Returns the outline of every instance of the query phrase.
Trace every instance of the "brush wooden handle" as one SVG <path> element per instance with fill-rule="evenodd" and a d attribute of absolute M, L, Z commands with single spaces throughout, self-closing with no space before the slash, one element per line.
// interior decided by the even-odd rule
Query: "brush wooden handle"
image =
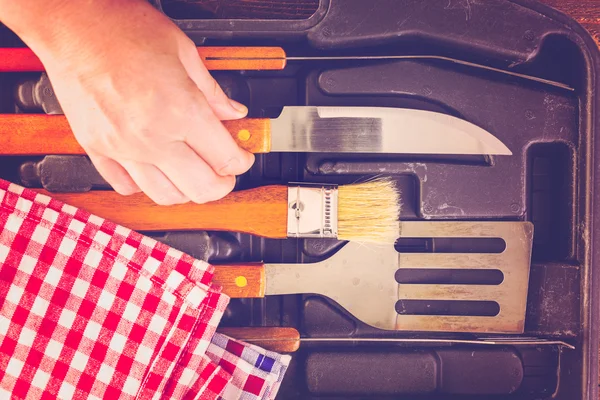
<path fill-rule="evenodd" d="M 218 332 L 236 339 L 250 343 L 271 351 L 282 353 L 291 353 L 297 351 L 300 345 L 300 334 L 296 329 L 288 327 L 224 327 L 218 329 Z"/>
<path fill-rule="evenodd" d="M 44 155 L 49 154 L 82 155 L 86 154 L 75 138 L 66 117 L 61 115 L 17 114 L 0 114 L 0 155 Z M 238 119 L 240 120 L 223 121 L 224 126 L 228 129 L 239 146 L 252 153 L 269 153 L 271 148 L 271 126 L 270 119 L 250 118 Z"/>
<path fill-rule="evenodd" d="M 247 233 L 272 238 L 287 238 L 287 186 L 271 185 L 247 190 L 233 192 L 220 200 L 204 204 L 189 203 L 170 206 L 159 206 L 141 192 L 130 196 L 122 196 L 113 191 L 92 191 L 84 193 L 51 193 L 44 190 L 37 190 L 41 193 L 81 209 L 134 230 L 145 231 L 194 230 L 231 231 Z"/>
<path fill-rule="evenodd" d="M 265 268 L 263 263 L 251 263 L 249 264 L 242 264 L 215 266 L 213 282 L 222 287 L 223 293 L 233 298 L 261 298 L 265 296 Z"/>
<path fill-rule="evenodd" d="M 198 52 L 208 70 L 279 70 L 284 68 L 286 64 L 286 55 L 283 49 L 278 47 L 198 47 Z M 0 48 L 0 72 L 43 72 L 45 68 L 37 56 L 28 48 Z"/>

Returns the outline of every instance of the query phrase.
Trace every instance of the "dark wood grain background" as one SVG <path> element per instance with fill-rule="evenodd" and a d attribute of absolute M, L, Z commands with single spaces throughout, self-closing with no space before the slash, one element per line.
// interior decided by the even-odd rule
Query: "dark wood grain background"
<path fill-rule="evenodd" d="M 163 6 L 165 10 L 171 17 L 180 18 L 192 14 L 200 18 L 234 19 L 239 18 L 266 19 L 305 19 L 311 16 L 318 7 L 319 0 L 163 0 Z M 600 47 L 600 0 L 539 0 L 569 15 L 584 26 L 593 36 Z"/>
<path fill-rule="evenodd" d="M 580 23 L 594 36 L 596 42 L 600 47 L 600 0 L 539 0 L 571 16 Z"/>

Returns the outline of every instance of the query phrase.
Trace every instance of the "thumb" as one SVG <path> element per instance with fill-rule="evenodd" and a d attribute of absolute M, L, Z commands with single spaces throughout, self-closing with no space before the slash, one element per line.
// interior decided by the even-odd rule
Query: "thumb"
<path fill-rule="evenodd" d="M 188 74 L 205 97 L 211 108 L 217 117 L 221 120 L 227 120 L 243 118 L 247 115 L 248 110 L 246 106 L 228 97 L 224 92 L 217 82 L 211 75 L 202 61 L 201 57 L 198 55 L 196 47 L 194 45 L 192 50 L 188 51 L 186 47 L 185 53 L 180 55 L 182 63 Z"/>

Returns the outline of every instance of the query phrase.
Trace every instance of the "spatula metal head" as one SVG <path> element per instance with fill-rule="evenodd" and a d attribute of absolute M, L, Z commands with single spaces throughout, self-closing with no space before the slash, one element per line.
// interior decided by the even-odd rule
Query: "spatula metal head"
<path fill-rule="evenodd" d="M 318 263 L 300 265 L 296 264 L 270 264 L 266 266 L 266 285 L 265 294 L 316 293 L 324 295 L 335 301 L 360 320 L 370 325 L 385 329 L 395 329 L 397 314 L 394 307 L 398 299 L 398 285 L 393 276 L 398 268 L 398 254 L 393 245 L 386 246 L 349 242 L 333 256 L 328 259 Z"/>
<path fill-rule="evenodd" d="M 533 224 L 526 222 L 404 222 L 402 226 L 402 237 L 427 238 L 501 238 L 505 244 L 504 252 L 496 253 L 421 253 L 400 254 L 399 268 L 422 269 L 439 269 L 500 270 L 504 279 L 498 284 L 399 284 L 398 289 L 398 300 L 404 300 L 481 301 L 496 302 L 499 307 L 498 315 L 490 316 L 414 315 L 397 315 L 395 329 L 405 330 L 501 333 L 523 333 L 525 317 L 533 235 Z"/>
<path fill-rule="evenodd" d="M 505 249 L 500 253 L 398 253 L 393 246 L 365 244 L 350 241 L 335 255 L 324 261 L 312 264 L 269 264 L 266 270 L 266 294 L 317 293 L 331 298 L 358 319 L 374 327 L 388 330 L 421 331 L 505 333 L 523 333 L 524 326 L 533 233 L 533 225 L 526 222 L 419 222 L 401 222 L 399 237 L 416 238 L 501 238 L 505 243 Z M 499 284 L 490 285 L 476 284 L 399 284 L 395 278 L 396 272 L 403 268 L 411 269 L 480 270 L 500 270 L 504 277 Z M 475 301 L 489 301 L 498 303 L 499 313 L 493 316 L 414 315 L 399 315 L 395 308 L 400 300 L 411 300 Z"/>

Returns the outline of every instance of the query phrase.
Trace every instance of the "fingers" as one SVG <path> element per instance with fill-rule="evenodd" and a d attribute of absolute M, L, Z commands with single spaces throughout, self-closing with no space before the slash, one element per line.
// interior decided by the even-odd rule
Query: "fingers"
<path fill-rule="evenodd" d="M 193 42 L 191 40 L 181 47 L 180 58 L 189 76 L 200 91 L 197 96 L 200 110 L 206 103 L 214 113 L 199 112 L 192 116 L 190 123 L 196 128 L 185 138 L 189 146 L 219 175 L 223 176 L 243 174 L 254 164 L 254 155 L 240 148 L 220 121 L 222 120 L 243 118 L 247 113 L 246 107 L 228 98 L 206 68 L 201 59 Z"/>
<path fill-rule="evenodd" d="M 103 156 L 88 152 L 88 155 L 97 170 L 100 174 L 113 188 L 116 192 L 122 195 L 130 195 L 141 191 L 140 189 L 128 173 L 120 164 L 113 160 Z"/>
<path fill-rule="evenodd" d="M 122 195 L 129 195 L 142 191 L 151 199 L 159 205 L 168 205 L 179 204 L 191 201 L 200 204 L 220 199 L 232 191 L 235 185 L 235 176 L 218 176 L 211 167 L 205 162 L 186 144 L 182 142 L 174 142 L 165 152 L 165 161 L 156 166 L 150 164 L 128 161 L 123 161 L 124 167 L 117 162 L 106 157 L 94 154 L 89 155 L 97 170 L 116 192 Z"/>
<path fill-rule="evenodd" d="M 199 55 L 194 44 L 190 40 L 191 46 L 181 46 L 185 50 L 180 54 L 180 58 L 185 69 L 192 80 L 204 95 L 209 105 L 219 120 L 224 120 L 238 119 L 245 117 L 248 111 L 245 105 L 228 98 L 214 78 L 210 74 Z"/>
<path fill-rule="evenodd" d="M 121 163 L 131 177 L 137 184 L 140 188 L 151 200 L 160 205 L 169 205 L 186 203 L 190 200 L 166 177 L 164 173 L 155 166 L 151 164 L 132 161 L 123 161 Z"/>
<path fill-rule="evenodd" d="M 217 118 L 213 113 L 201 111 L 206 102 L 201 93 L 197 93 L 198 111 L 194 115 L 190 115 L 189 123 L 192 129 L 185 134 L 185 141 L 217 174 L 222 176 L 233 175 L 239 175 L 246 172 L 250 168 L 254 162 L 254 155 L 240 148 L 233 138 L 230 133 Z"/>
<path fill-rule="evenodd" d="M 187 198 L 196 203 L 204 203 L 220 199 L 232 191 L 235 185 L 235 176 L 220 176 L 184 142 L 175 142 L 167 149 L 165 149 L 166 158 L 164 163 L 158 163 L 157 165 L 170 180 Z"/>

